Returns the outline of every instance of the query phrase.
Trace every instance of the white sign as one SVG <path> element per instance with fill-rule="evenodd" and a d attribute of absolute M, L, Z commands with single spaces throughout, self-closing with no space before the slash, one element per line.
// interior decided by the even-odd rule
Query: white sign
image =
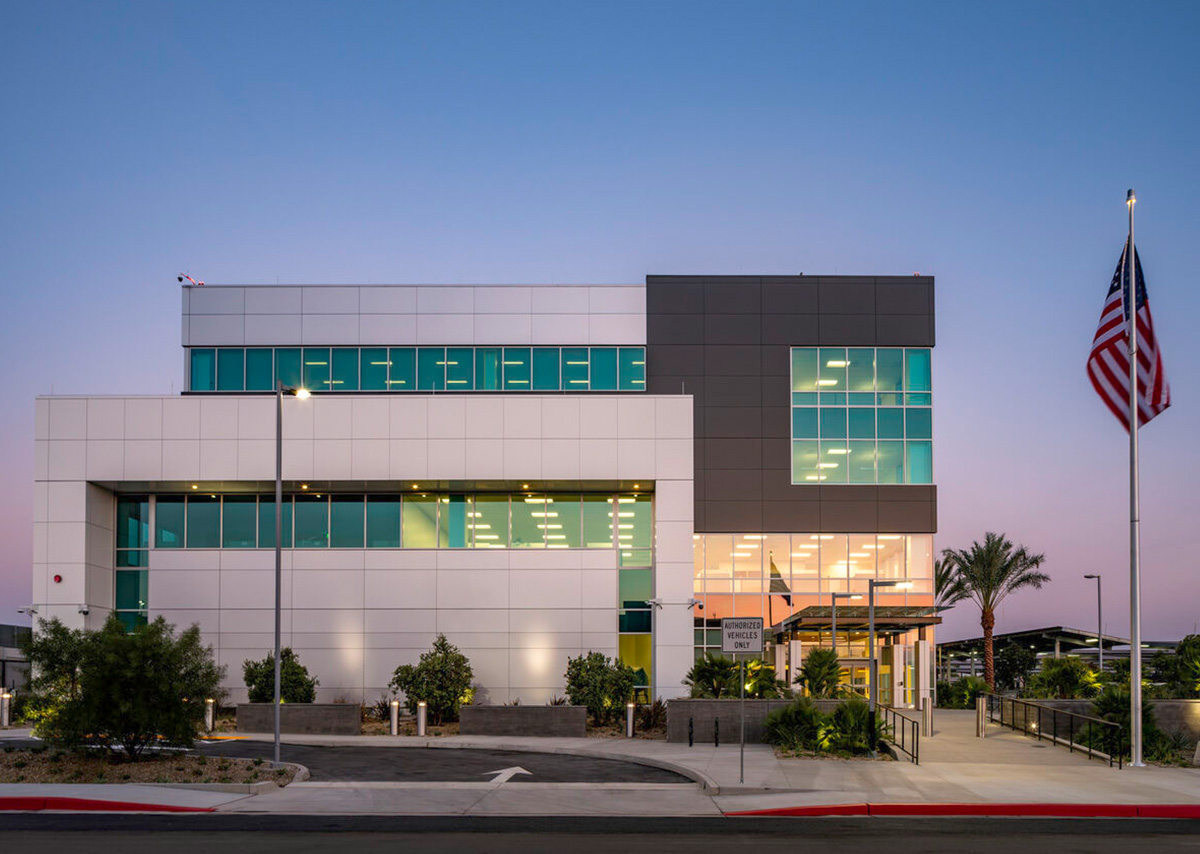
<path fill-rule="evenodd" d="M 762 618 L 721 618 L 722 653 L 754 653 L 761 654 L 763 650 L 763 640 L 764 622 Z"/>

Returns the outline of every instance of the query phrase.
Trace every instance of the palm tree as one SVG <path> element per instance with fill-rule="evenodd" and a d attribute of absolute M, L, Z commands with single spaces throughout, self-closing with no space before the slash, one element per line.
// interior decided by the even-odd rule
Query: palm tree
<path fill-rule="evenodd" d="M 1005 535 L 987 531 L 983 544 L 975 541 L 969 550 L 944 549 L 942 563 L 948 563 L 953 569 L 956 580 L 953 584 L 964 594 L 959 598 L 970 598 L 980 606 L 984 645 L 984 677 L 991 691 L 994 687 L 993 631 L 995 624 L 995 610 L 1008 594 L 1025 587 L 1041 588 L 1050 579 L 1048 575 L 1037 570 L 1044 561 L 1044 554 L 1030 554 L 1024 546 L 1015 546 Z"/>
<path fill-rule="evenodd" d="M 812 649 L 803 661 L 795 681 L 809 692 L 810 696 L 817 698 L 832 698 L 838 695 L 842 670 L 837 653 L 833 649 L 817 648 Z"/>
<path fill-rule="evenodd" d="M 940 610 L 946 609 L 968 597 L 969 593 L 963 586 L 953 561 L 948 556 L 934 561 L 934 580 L 935 606 Z"/>

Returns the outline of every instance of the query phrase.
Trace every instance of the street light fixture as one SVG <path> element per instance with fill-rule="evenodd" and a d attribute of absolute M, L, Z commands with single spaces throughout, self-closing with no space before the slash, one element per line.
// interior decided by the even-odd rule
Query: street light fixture
<path fill-rule="evenodd" d="M 276 380 L 276 468 L 275 491 L 275 550 L 274 631 L 274 761 L 277 766 L 280 762 L 281 704 L 281 562 L 282 540 L 282 397 L 286 393 L 301 400 L 311 397 L 308 389 L 285 386 L 282 381 Z"/>
<path fill-rule="evenodd" d="M 1084 574 L 1085 579 L 1095 579 L 1097 583 L 1097 597 L 1098 627 L 1097 631 L 1098 653 L 1099 656 L 1098 663 L 1099 670 L 1102 672 L 1104 668 L 1102 624 L 1101 574 Z"/>
<path fill-rule="evenodd" d="M 861 594 L 843 593 L 832 592 L 831 595 L 831 635 L 832 647 L 836 655 L 837 649 L 836 645 L 837 637 L 837 599 L 860 600 L 863 598 Z"/>

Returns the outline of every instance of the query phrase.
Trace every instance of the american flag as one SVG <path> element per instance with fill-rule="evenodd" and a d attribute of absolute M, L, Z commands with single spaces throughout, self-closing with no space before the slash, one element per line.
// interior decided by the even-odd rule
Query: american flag
<path fill-rule="evenodd" d="M 1127 320 L 1128 308 L 1126 255 L 1129 249 L 1127 242 L 1111 282 L 1087 364 L 1088 374 L 1097 393 L 1120 422 L 1129 430 L 1129 346 Z M 1139 425 L 1143 425 L 1170 406 L 1170 394 L 1154 332 L 1140 260 L 1135 248 L 1134 254 L 1138 348 L 1138 397 Z"/>

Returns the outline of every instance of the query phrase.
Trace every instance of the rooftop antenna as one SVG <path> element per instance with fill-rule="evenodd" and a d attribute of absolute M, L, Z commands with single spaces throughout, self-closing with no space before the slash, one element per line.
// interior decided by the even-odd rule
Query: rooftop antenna
<path fill-rule="evenodd" d="M 181 283 L 186 279 L 189 282 L 194 286 L 204 286 L 204 282 L 195 280 L 189 275 L 180 272 L 177 277 L 177 281 Z"/>

